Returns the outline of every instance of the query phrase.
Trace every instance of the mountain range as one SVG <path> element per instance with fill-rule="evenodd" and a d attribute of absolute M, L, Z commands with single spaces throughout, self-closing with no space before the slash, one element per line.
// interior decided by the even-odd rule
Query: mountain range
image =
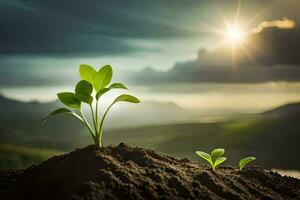
<path fill-rule="evenodd" d="M 300 139 L 300 103 L 289 104 L 258 114 L 241 116 L 223 121 L 216 122 L 200 123 L 195 120 L 198 116 L 196 112 L 183 109 L 172 103 L 146 102 L 135 107 L 122 105 L 114 109 L 107 121 L 107 127 L 104 133 L 104 145 L 112 144 L 116 145 L 122 142 L 135 146 L 141 146 L 150 148 L 160 152 L 180 157 L 186 157 L 196 160 L 200 159 L 193 153 L 197 150 L 210 151 L 214 148 L 225 148 L 228 159 L 228 164 L 235 165 L 240 158 L 248 156 L 257 156 L 256 164 L 269 168 L 300 169 L 300 160 L 294 158 L 296 153 L 300 151 L 298 143 Z M 46 103 L 31 102 L 25 103 L 0 97 L 0 168 L 20 168 L 44 159 L 59 152 L 71 151 L 75 148 L 85 146 L 93 142 L 84 127 L 75 119 L 61 116 L 51 120 L 45 126 L 41 126 L 41 119 L 53 109 L 60 105 L 58 102 Z M 35 152 L 43 152 L 43 155 Z"/>

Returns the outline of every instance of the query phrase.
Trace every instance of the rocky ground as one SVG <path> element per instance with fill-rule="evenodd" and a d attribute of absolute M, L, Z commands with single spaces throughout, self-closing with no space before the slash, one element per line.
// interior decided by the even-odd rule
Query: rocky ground
<path fill-rule="evenodd" d="M 116 147 L 109 146 L 100 148 L 92 145 L 75 151 L 68 154 L 53 157 L 37 166 L 33 166 L 27 169 L 18 171 L 6 171 L 0 173 L 0 200 L 27 199 L 49 200 L 57 199 L 90 200 L 95 199 L 99 200 L 104 199 L 168 199 L 172 200 L 181 199 L 257 199 L 272 199 L 277 200 L 296 199 L 300 199 L 300 180 L 289 177 L 284 177 L 274 172 L 268 171 L 258 167 L 249 167 L 240 172 L 238 169 L 226 166 L 218 168 L 215 173 L 211 171 L 209 167 L 186 159 L 180 159 L 156 153 L 154 151 L 142 148 L 133 148 L 122 143 Z"/>

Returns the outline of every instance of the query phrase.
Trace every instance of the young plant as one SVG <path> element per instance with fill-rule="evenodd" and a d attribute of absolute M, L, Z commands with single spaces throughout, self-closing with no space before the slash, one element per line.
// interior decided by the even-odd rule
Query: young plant
<path fill-rule="evenodd" d="M 216 149 L 215 149 L 210 153 L 212 154 L 205 153 L 207 152 L 200 151 L 196 151 L 197 156 L 198 155 L 208 162 L 211 166 L 214 172 L 216 167 L 216 166 L 220 165 L 222 163 L 226 160 L 226 157 L 220 157 L 224 154 L 225 150 L 220 148 Z"/>
<path fill-rule="evenodd" d="M 93 139 L 96 146 L 101 147 L 102 145 L 102 138 L 104 122 L 106 115 L 113 105 L 119 102 L 140 103 L 139 99 L 131 95 L 127 94 L 123 94 L 119 96 L 111 103 L 102 116 L 101 120 L 99 120 L 99 100 L 103 95 L 111 90 L 116 89 L 128 89 L 124 84 L 120 83 L 114 83 L 110 84 L 112 77 L 113 73 L 111 65 L 106 65 L 101 68 L 97 71 L 92 67 L 88 65 L 82 64 L 79 68 L 80 75 L 81 79 L 77 84 L 75 88 L 75 92 L 63 92 L 57 94 L 58 99 L 65 105 L 76 110 L 79 114 L 69 109 L 65 108 L 60 108 L 54 111 L 44 118 L 42 123 L 44 124 L 50 117 L 62 114 L 68 114 L 73 116 L 80 120 L 88 129 Z M 92 120 L 92 127 L 87 120 L 83 112 L 82 105 L 83 103 L 87 104 L 90 109 L 90 113 Z"/>
<path fill-rule="evenodd" d="M 244 167 L 249 163 L 257 159 L 254 157 L 248 157 L 241 159 L 239 162 L 239 169 L 242 170 L 243 170 Z"/>

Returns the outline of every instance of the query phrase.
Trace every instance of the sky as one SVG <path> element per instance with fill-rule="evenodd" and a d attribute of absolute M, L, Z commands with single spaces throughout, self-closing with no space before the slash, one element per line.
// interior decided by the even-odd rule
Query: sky
<path fill-rule="evenodd" d="M 78 66 L 82 63 L 90 64 L 96 67 L 111 63 L 116 74 L 115 78 L 127 82 L 137 93 L 150 100 L 172 101 L 186 108 L 198 108 L 209 107 L 220 108 L 233 107 L 232 100 L 238 98 L 245 99 L 250 98 L 251 109 L 258 110 L 293 101 L 300 101 L 299 89 L 300 73 L 300 0 L 150 0 L 91 0 L 87 1 L 75 0 L 0 0 L 0 92 L 14 98 L 33 99 L 37 96 L 38 100 L 49 100 L 54 98 L 58 87 L 67 88 L 78 79 Z M 229 39 L 238 37 L 234 31 L 236 26 L 243 35 L 243 40 L 238 43 Z M 259 100 L 252 88 L 257 88 L 264 93 Z M 224 99 L 223 107 L 218 100 Z M 240 107 L 246 106 L 244 102 Z M 230 29 L 233 33 L 229 36 Z M 179 89 L 174 92 L 174 87 Z"/>

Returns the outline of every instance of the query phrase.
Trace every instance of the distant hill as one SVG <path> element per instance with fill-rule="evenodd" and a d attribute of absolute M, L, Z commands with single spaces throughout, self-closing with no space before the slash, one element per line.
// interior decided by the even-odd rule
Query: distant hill
<path fill-rule="evenodd" d="M 237 165 L 239 159 L 248 156 L 257 156 L 256 164 L 269 168 L 300 169 L 300 159 L 294 159 L 295 152 L 300 152 L 300 148 L 299 144 L 300 138 L 300 119 L 299 104 L 288 104 L 261 114 L 245 116 L 228 121 L 213 123 L 183 123 L 177 124 L 148 126 L 128 129 L 111 131 L 105 135 L 105 143 L 110 144 L 117 144 L 121 141 L 138 146 L 143 146 L 154 149 L 157 151 L 180 157 L 187 157 L 192 159 L 199 160 L 199 158 L 194 154 L 195 150 L 199 150 L 210 151 L 214 148 L 222 147 L 226 149 L 226 153 L 229 157 L 227 163 L 233 165 Z"/>
<path fill-rule="evenodd" d="M 52 156 L 62 154 L 63 152 L 53 150 L 44 148 L 38 148 L 21 146 L 21 145 L 4 144 L 0 144 L 0 169 L 16 169 L 25 167 L 29 167 L 30 165 L 38 163 Z"/>
<path fill-rule="evenodd" d="M 300 147 L 297 142 L 300 141 L 300 119 L 299 104 L 290 104 L 256 115 L 242 116 L 225 122 L 205 123 L 188 123 L 188 120 L 194 117 L 194 113 L 179 107 L 175 104 L 169 103 L 145 102 L 134 107 L 136 105 L 124 104 L 115 108 L 109 117 L 104 135 L 104 144 L 117 144 L 124 142 L 134 146 L 141 146 L 150 148 L 160 152 L 169 154 L 180 157 L 186 157 L 197 160 L 200 160 L 194 153 L 195 150 L 200 150 L 209 151 L 215 148 L 222 147 L 226 149 L 226 153 L 229 158 L 227 162 L 229 164 L 236 165 L 239 159 L 243 157 L 252 155 L 257 157 L 256 163 L 265 167 L 271 168 L 300 169 L 300 159 L 294 159 L 295 153 L 300 152 Z M 43 104 L 35 102 L 25 103 L 9 100 L 2 97 L 0 100 L 1 117 L 0 115 L 0 140 L 2 144 L 10 144 L 19 145 L 32 148 L 41 148 L 56 149 L 60 151 L 68 151 L 90 144 L 92 141 L 84 126 L 75 119 L 64 117 L 54 118 L 43 127 L 40 125 L 41 118 L 59 104 L 58 102 Z M 17 158 L 20 153 L 16 153 Z M 2 161 L 0 157 L 0 166 Z"/>
<path fill-rule="evenodd" d="M 197 115 L 197 112 L 185 109 L 180 107 L 174 103 L 170 102 L 162 103 L 164 102 L 147 101 L 137 104 L 121 104 L 116 107 L 112 109 L 112 111 L 109 115 L 107 120 L 108 122 L 106 128 L 121 128 L 142 126 L 149 125 L 155 125 L 164 124 L 177 123 L 195 120 Z M 127 117 L 129 114 L 130 113 L 130 117 Z"/>
<path fill-rule="evenodd" d="M 292 103 L 281 106 L 265 112 L 261 114 L 268 115 L 283 115 L 298 114 L 296 113 L 300 114 L 300 102 L 296 102 L 298 103 Z"/>
<path fill-rule="evenodd" d="M 57 107 L 65 107 L 57 101 L 48 103 L 30 102 L 22 102 L 10 99 L 0 96 L 0 141 L 3 143 L 11 143 L 25 145 L 33 145 L 33 146 L 67 150 L 71 149 L 81 144 L 85 144 L 91 141 L 86 132 L 85 127 L 77 120 L 68 116 L 60 116 L 48 121 L 48 123 L 44 126 L 41 125 L 41 119 Z M 112 109 L 108 116 L 105 127 L 106 129 L 117 128 L 123 128 L 159 124 L 174 123 L 182 121 L 187 121 L 195 115 L 187 110 L 183 109 L 172 103 L 146 102 L 141 102 L 143 103 L 133 105 L 124 103 L 118 105 Z"/>
<path fill-rule="evenodd" d="M 155 126 L 151 126 L 122 130 L 118 130 L 110 132 L 104 136 L 107 144 L 111 143 L 116 144 L 121 141 L 129 144 L 138 146 L 142 145 L 156 150 L 157 151 L 180 157 L 186 157 L 197 160 L 200 159 L 193 153 L 197 150 L 211 151 L 212 149 L 221 147 L 226 149 L 226 153 L 229 157 L 227 163 L 233 165 L 237 165 L 239 159 L 248 156 L 253 156 L 257 157 L 256 164 L 269 168 L 295 169 L 300 170 L 300 160 L 296 158 L 300 148 L 299 144 L 300 138 L 300 114 L 294 114 L 292 115 L 279 115 L 275 117 L 271 116 L 255 116 L 237 119 L 221 123 L 203 123 L 179 124 Z"/>
<path fill-rule="evenodd" d="M 21 118 L 25 116 L 26 115 L 30 114 L 30 116 L 38 116 L 45 115 L 45 113 L 49 112 L 49 110 L 53 109 L 57 106 L 59 106 L 58 102 L 42 103 L 34 101 L 30 102 L 23 102 L 11 99 L 9 99 L 0 95 L 0 111 L 2 114 L 0 117 L 0 121 L 1 119 L 16 118 Z"/>
<path fill-rule="evenodd" d="M 172 123 L 180 121 L 186 121 L 195 118 L 196 114 L 195 112 L 181 108 L 177 105 L 175 103 L 169 102 L 164 103 L 152 101 L 145 101 L 138 104 L 128 104 L 124 103 L 114 106 L 108 116 L 108 120 L 112 123 L 107 123 L 106 128 L 119 128 L 140 126 L 144 125 L 159 124 Z M 54 109 L 61 107 L 66 107 L 57 101 L 48 103 L 32 102 L 23 102 L 10 99 L 0 96 L 0 114 L 1 112 L 0 120 L 7 119 L 25 118 L 29 118 L 36 117 L 41 119 L 50 112 Z M 130 112 L 130 117 L 125 117 L 129 114 Z"/>

